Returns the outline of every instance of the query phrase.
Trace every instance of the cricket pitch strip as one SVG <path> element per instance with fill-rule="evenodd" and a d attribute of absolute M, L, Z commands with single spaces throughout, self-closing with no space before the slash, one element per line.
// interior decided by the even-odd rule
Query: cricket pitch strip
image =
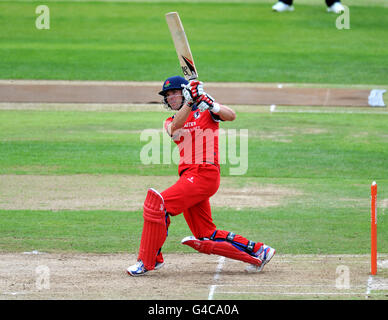
<path fill-rule="evenodd" d="M 48 299 L 85 300 L 105 299 L 136 300 L 195 300 L 240 299 L 244 300 L 283 299 L 306 299 L 310 300 L 347 299 L 388 299 L 388 255 L 378 255 L 378 272 L 376 276 L 370 276 L 370 255 L 288 255 L 277 254 L 261 273 L 248 273 L 244 271 L 246 264 L 214 255 L 190 254 L 165 254 L 165 266 L 161 269 L 136 278 L 127 275 L 126 268 L 135 262 L 136 254 L 92 254 L 70 253 L 45 253 L 36 251 L 20 253 L 0 253 L 0 300 L 44 300 Z"/>

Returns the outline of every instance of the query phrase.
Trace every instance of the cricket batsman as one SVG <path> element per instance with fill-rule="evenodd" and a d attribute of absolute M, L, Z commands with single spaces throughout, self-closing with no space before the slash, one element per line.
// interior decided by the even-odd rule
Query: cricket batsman
<path fill-rule="evenodd" d="M 151 187 L 148 191 L 143 207 L 143 214 L 144 222 L 137 262 L 126 270 L 130 276 L 141 276 L 152 270 L 159 270 L 164 264 L 162 247 L 167 237 L 171 218 L 182 213 L 193 235 L 184 238 L 181 243 L 189 246 L 201 253 L 218 255 L 233 259 L 242 261 L 248 264 L 246 271 L 261 271 L 276 253 L 274 249 L 260 242 L 253 242 L 240 235 L 227 231 L 217 229 L 212 219 L 211 209 L 209 199 L 217 192 L 220 182 L 220 168 L 219 164 L 218 135 L 219 123 L 223 121 L 234 121 L 236 117 L 235 112 L 230 108 L 217 102 L 203 90 L 203 83 L 196 80 L 189 81 L 179 76 L 173 76 L 166 80 L 159 94 L 163 96 L 163 100 L 167 107 L 178 112 L 165 120 L 164 127 L 168 134 L 178 146 L 180 154 L 180 159 L 178 167 L 179 179 L 175 184 L 160 193 Z"/>

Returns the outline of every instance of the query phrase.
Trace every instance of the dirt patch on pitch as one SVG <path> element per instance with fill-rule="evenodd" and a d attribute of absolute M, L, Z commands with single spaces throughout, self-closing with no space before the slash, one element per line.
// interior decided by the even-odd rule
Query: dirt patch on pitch
<path fill-rule="evenodd" d="M 136 254 L 100 254 L 42 253 L 38 254 L 24 253 L 0 253 L 0 299 L 129 299 L 146 300 L 187 299 L 281 299 L 366 299 L 369 271 L 368 256 L 283 255 L 277 254 L 261 273 L 248 273 L 244 271 L 246 264 L 238 261 L 228 259 L 220 260 L 218 256 L 197 254 L 165 254 L 166 265 L 162 269 L 148 273 L 146 276 L 134 278 L 127 275 L 125 269 L 136 260 Z M 371 290 L 369 297 L 381 293 Z M 349 278 L 340 277 L 349 274 Z"/>
<path fill-rule="evenodd" d="M 78 175 L 56 176 L 22 175 L 0 175 L 0 210 L 109 210 L 128 211 L 141 210 L 147 190 L 150 186 L 161 191 L 166 189 L 177 181 L 178 177 L 170 176 L 136 176 L 114 175 Z M 212 205 L 216 207 L 227 207 L 239 209 L 244 208 L 255 208 L 277 206 L 293 197 L 301 195 L 300 191 L 287 187 L 260 183 L 260 179 L 250 178 L 245 179 L 239 178 L 224 177 L 221 181 L 221 185 L 218 192 L 211 199 Z"/>
<path fill-rule="evenodd" d="M 240 178 L 223 178 L 221 181 L 221 185 L 219 190 L 216 195 L 213 196 L 210 201 L 213 206 L 234 208 L 238 210 L 245 208 L 258 208 L 279 206 L 286 203 L 291 199 L 302 196 L 303 192 L 294 188 L 271 184 L 262 184 L 259 178 L 248 178 L 244 180 Z"/>

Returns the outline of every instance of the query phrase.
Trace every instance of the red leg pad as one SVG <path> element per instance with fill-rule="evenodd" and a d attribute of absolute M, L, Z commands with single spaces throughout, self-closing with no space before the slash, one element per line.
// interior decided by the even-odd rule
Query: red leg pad
<path fill-rule="evenodd" d="M 225 241 L 219 242 L 214 241 L 210 240 L 200 240 L 192 238 L 181 243 L 189 246 L 202 253 L 209 254 L 213 254 L 223 256 L 232 259 L 237 260 L 256 265 L 261 266 L 261 260 L 252 256 L 245 252 L 241 251 L 236 248 L 230 243 Z"/>
<path fill-rule="evenodd" d="M 159 250 L 165 242 L 167 235 L 167 230 L 165 213 L 164 208 L 164 202 L 162 197 L 155 189 L 149 189 L 143 207 L 143 215 L 144 221 L 138 259 L 141 259 L 144 265 L 147 270 L 153 270 L 155 266 L 157 255 Z"/>
<path fill-rule="evenodd" d="M 249 240 L 246 238 L 240 235 L 236 234 L 233 241 L 239 243 L 240 243 L 246 246 L 248 244 Z M 217 230 L 216 232 L 215 239 L 226 239 L 229 233 L 229 231 L 221 230 Z M 254 245 L 253 252 L 257 252 L 263 244 L 264 243 L 258 242 Z"/>

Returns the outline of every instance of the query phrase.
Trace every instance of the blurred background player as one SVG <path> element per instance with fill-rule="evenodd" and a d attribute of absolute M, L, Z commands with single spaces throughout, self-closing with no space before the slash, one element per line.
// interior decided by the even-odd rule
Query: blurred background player
<path fill-rule="evenodd" d="M 293 11 L 294 7 L 292 6 L 293 2 L 293 0 L 279 0 L 272 8 L 273 10 L 278 12 Z M 341 0 L 325 0 L 326 4 L 328 8 L 327 9 L 328 12 L 333 12 L 337 14 L 346 11 L 340 1 Z"/>
<path fill-rule="evenodd" d="M 127 269 L 127 273 L 132 276 L 145 275 L 148 271 L 160 269 L 164 265 L 164 261 L 161 249 L 167 237 L 170 223 L 170 216 L 175 216 L 182 213 L 193 235 L 183 239 L 182 244 L 187 245 L 202 253 L 219 255 L 238 260 L 248 263 L 246 271 L 261 271 L 265 264 L 269 262 L 275 253 L 274 249 L 260 242 L 254 242 L 232 232 L 217 229 L 213 222 L 209 198 L 217 192 L 220 182 L 220 168 L 218 158 L 218 131 L 220 121 L 234 121 L 236 116 L 232 109 L 218 103 L 209 95 L 203 91 L 203 84 L 197 80 L 189 82 L 178 75 L 167 79 L 159 93 L 167 107 L 177 112 L 165 121 L 164 127 L 169 135 L 178 146 L 180 153 L 180 160 L 178 168 L 179 178 L 175 184 L 160 193 L 153 188 L 149 188 L 143 207 L 143 214 L 144 222 L 137 262 Z"/>

